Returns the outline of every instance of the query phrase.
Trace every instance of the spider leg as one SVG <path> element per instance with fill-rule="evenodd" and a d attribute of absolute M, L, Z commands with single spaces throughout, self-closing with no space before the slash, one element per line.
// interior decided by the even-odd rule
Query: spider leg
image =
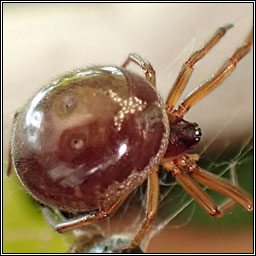
<path fill-rule="evenodd" d="M 55 229 L 55 226 L 59 224 L 58 223 L 57 218 L 61 220 L 63 222 L 67 221 L 67 220 L 62 214 L 59 209 L 55 208 L 48 208 L 47 206 L 43 206 L 45 207 L 42 207 L 42 213 L 45 219 L 51 227 Z"/>
<path fill-rule="evenodd" d="M 254 211 L 253 210 L 253 200 L 247 194 L 237 187 L 233 185 L 232 185 L 225 180 L 217 176 L 198 167 L 197 164 L 188 157 L 185 156 L 182 160 L 180 158 L 175 164 L 177 165 L 181 168 L 185 168 L 193 178 L 194 178 L 200 183 L 211 189 L 216 191 L 232 199 L 243 207 L 250 212 Z M 228 201 L 227 205 L 222 205 L 223 209 L 227 208 L 227 210 L 230 208 L 229 205 L 233 205 L 229 202 Z"/>
<path fill-rule="evenodd" d="M 251 30 L 243 45 L 235 51 L 231 58 L 227 60 L 224 64 L 217 72 L 213 77 L 200 86 L 191 94 L 179 105 L 178 109 L 173 112 L 174 114 L 179 116 L 182 117 L 192 106 L 222 83 L 222 81 L 228 77 L 235 68 L 237 63 L 250 51 L 252 45 L 253 39 L 253 30 Z"/>
<path fill-rule="evenodd" d="M 199 161 L 200 157 L 199 154 L 187 154 L 187 155 L 191 160 L 195 161 Z"/>
<path fill-rule="evenodd" d="M 124 68 L 131 62 L 135 63 L 136 64 L 142 68 L 145 72 L 146 79 L 147 79 L 155 88 L 156 84 L 155 72 L 152 66 L 147 60 L 143 59 L 140 55 L 133 53 L 128 55 L 127 59 L 122 66 Z"/>
<path fill-rule="evenodd" d="M 215 204 L 203 189 L 176 165 L 173 161 L 167 161 L 169 162 L 164 162 L 162 163 L 164 167 L 166 170 L 171 172 L 173 176 L 179 183 L 187 192 L 189 194 L 195 199 L 208 214 L 214 217 L 221 217 L 222 215 L 221 213 Z"/>
<path fill-rule="evenodd" d="M 126 195 L 122 197 L 116 202 L 108 208 L 106 209 L 101 209 L 101 210 L 85 214 L 82 216 L 68 220 L 64 222 L 56 224 L 54 227 L 57 231 L 61 233 L 64 232 L 79 228 L 99 221 L 105 218 L 110 216 L 114 211 L 118 209 L 118 208 L 124 201 L 127 197 L 129 195 Z"/>
<path fill-rule="evenodd" d="M 158 175 L 158 168 L 154 168 L 156 169 L 148 176 L 148 184 L 147 197 L 146 216 L 137 234 L 129 246 L 118 249 L 114 251 L 122 251 L 130 249 L 137 247 L 147 232 L 151 227 L 153 221 L 156 214 L 157 209 L 158 205 L 159 190 Z"/>
<path fill-rule="evenodd" d="M 10 176 L 11 175 L 13 166 L 12 161 L 12 146 L 10 143 L 9 147 L 9 151 L 8 155 L 9 153 L 8 160 L 8 165 L 6 173 L 7 173 L 7 176 Z"/>
<path fill-rule="evenodd" d="M 226 201 L 217 208 L 219 208 L 221 212 L 225 213 L 231 210 L 236 204 L 235 200 L 229 199 Z M 232 166 L 231 169 L 230 174 L 231 172 L 231 179 L 232 185 L 233 185 L 237 187 L 238 185 L 236 173 L 235 168 L 235 166 Z"/>
<path fill-rule="evenodd" d="M 214 36 L 208 41 L 202 49 L 195 52 L 190 56 L 188 60 L 184 63 L 178 76 L 169 94 L 166 103 L 167 101 L 167 111 L 170 113 L 173 109 L 175 105 L 180 97 L 183 91 L 186 86 L 191 75 L 192 74 L 194 65 L 208 53 L 214 45 L 216 45 L 219 41 L 224 35 L 228 29 L 229 29 L 234 26 L 231 24 L 229 24 L 225 26 L 218 29 Z"/>
<path fill-rule="evenodd" d="M 7 172 L 7 176 L 10 176 L 11 175 L 13 166 L 12 161 L 12 142 L 10 142 L 9 149 L 8 163 Z M 12 135 L 14 131 L 15 122 L 16 124 L 17 118 L 18 116 L 21 111 L 17 111 L 14 115 L 13 119 L 12 130 Z"/>
<path fill-rule="evenodd" d="M 55 212 L 56 216 L 54 215 L 52 210 L 47 207 L 42 207 L 42 213 L 45 219 L 49 225 L 53 228 L 55 228 L 55 227 L 58 223 L 57 224 L 57 219 L 56 217 L 58 216 L 59 217 L 61 216 Z M 63 221 L 65 221 L 64 217 L 62 220 Z"/>

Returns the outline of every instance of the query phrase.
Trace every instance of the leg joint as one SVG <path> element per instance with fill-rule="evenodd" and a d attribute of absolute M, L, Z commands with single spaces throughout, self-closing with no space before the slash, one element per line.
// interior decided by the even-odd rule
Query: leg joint
<path fill-rule="evenodd" d="M 151 220 L 155 218 L 156 214 L 155 212 L 151 211 L 149 213 L 148 212 L 146 216 L 148 220 Z"/>

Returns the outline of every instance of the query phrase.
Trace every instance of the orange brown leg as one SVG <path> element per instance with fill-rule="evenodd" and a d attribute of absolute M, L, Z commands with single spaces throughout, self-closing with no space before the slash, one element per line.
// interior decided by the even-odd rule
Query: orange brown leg
<path fill-rule="evenodd" d="M 122 251 L 134 248 L 138 246 L 152 225 L 152 223 L 156 214 L 157 209 L 158 205 L 159 191 L 158 172 L 158 168 L 155 168 L 153 172 L 149 175 L 148 180 L 147 201 L 146 212 L 146 216 L 137 234 L 129 246 L 115 250 L 116 251 Z"/>
<path fill-rule="evenodd" d="M 224 213 L 230 211 L 236 204 L 235 200 L 229 199 L 226 201 L 217 208 L 221 209 L 219 210 Z M 238 184 L 235 170 L 235 168 L 236 167 L 232 166 L 230 172 L 231 170 L 231 181 L 232 185 L 236 186 L 237 188 Z"/>
<path fill-rule="evenodd" d="M 117 210 L 127 197 L 129 195 L 125 195 L 112 205 L 108 208 L 97 211 L 81 216 L 77 218 L 71 219 L 61 223 L 54 225 L 54 228 L 59 232 L 64 232 L 83 227 L 84 226 L 97 222 L 105 218 L 110 216 L 115 210 Z M 49 220 L 50 224 L 51 224 L 51 219 Z M 47 217 L 47 212 L 46 215 Z"/>
<path fill-rule="evenodd" d="M 7 173 L 6 171 L 8 177 L 9 176 L 11 175 L 13 166 L 12 161 L 12 147 L 13 146 L 9 145 L 9 150 L 8 154 L 9 154 L 8 158 L 8 162 Z"/>
<path fill-rule="evenodd" d="M 209 93 L 222 83 L 222 81 L 228 77 L 235 68 L 237 63 L 250 51 L 252 45 L 253 39 L 253 29 L 252 29 L 249 34 L 244 43 L 241 47 L 237 49 L 230 59 L 227 60 L 224 64 L 213 77 L 199 87 L 182 102 L 178 108 L 178 109 L 173 112 L 174 114 L 178 116 L 183 117 L 192 106 Z"/>
<path fill-rule="evenodd" d="M 232 199 L 243 207 L 247 210 L 251 212 L 253 211 L 253 200 L 247 194 L 237 187 L 233 185 L 232 185 L 225 180 L 211 173 L 201 169 L 202 168 L 198 167 L 196 163 L 187 157 L 186 158 L 185 156 L 183 161 L 178 160 L 177 163 L 180 167 L 185 168 L 193 178 L 194 178 L 200 183 L 211 189 L 216 191 Z"/>
<path fill-rule="evenodd" d="M 8 164 L 7 171 L 7 176 L 11 176 L 10 175 L 12 171 L 13 166 L 12 163 L 12 143 L 10 143 L 9 148 Z M 18 116 L 20 112 L 21 111 L 17 111 L 14 115 L 13 119 L 12 130 L 12 134 L 13 134 L 16 121 L 17 121 Z"/>
<path fill-rule="evenodd" d="M 203 189 L 185 173 L 172 161 L 170 161 L 162 163 L 164 167 L 167 171 L 171 172 L 173 176 L 186 191 L 189 194 L 195 199 L 208 214 L 212 216 L 217 217 L 220 215 L 222 215 L 215 204 Z"/>
<path fill-rule="evenodd" d="M 140 56 L 138 54 L 132 53 L 134 54 L 129 54 L 128 58 L 127 59 L 122 66 L 124 68 L 131 62 L 135 63 L 136 64 L 142 68 L 145 72 L 146 79 L 147 79 L 155 88 L 156 84 L 155 72 L 152 66 L 148 61 L 144 59 Z"/>
<path fill-rule="evenodd" d="M 241 190 L 235 186 L 230 184 L 223 179 L 199 168 L 194 161 L 189 158 L 189 157 L 185 155 L 174 161 L 163 162 L 163 166 L 172 173 L 175 178 L 190 195 L 206 210 L 209 215 L 216 217 L 221 217 L 234 206 L 234 202 L 232 200 L 244 207 L 247 210 L 251 212 L 253 209 L 253 202 L 251 198 Z M 209 197 L 201 187 L 196 183 L 186 174 L 182 171 L 183 169 L 187 170 L 191 176 L 201 183 L 209 188 L 218 192 L 232 199 L 231 201 L 229 200 L 219 207 L 217 207 L 213 201 Z"/>
<path fill-rule="evenodd" d="M 231 24 L 229 24 L 225 26 L 218 29 L 216 33 L 205 45 L 202 49 L 197 51 L 191 55 L 189 59 L 184 63 L 178 76 L 168 96 L 167 101 L 167 110 L 169 114 L 173 109 L 175 105 L 180 97 L 185 87 L 186 86 L 191 75 L 192 74 L 194 65 L 208 53 L 214 45 L 216 45 L 219 41 L 224 35 L 228 29 L 229 29 L 234 26 Z"/>

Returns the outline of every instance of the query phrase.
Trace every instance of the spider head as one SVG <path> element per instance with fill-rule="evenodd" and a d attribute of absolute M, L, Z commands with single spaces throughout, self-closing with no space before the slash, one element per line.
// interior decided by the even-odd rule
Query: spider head
<path fill-rule="evenodd" d="M 165 158 L 174 158 L 181 154 L 190 149 L 195 145 L 199 143 L 201 136 L 202 135 L 201 130 L 197 123 L 192 123 L 180 118 L 169 119 L 170 123 L 170 132 L 169 143 L 165 156 Z"/>

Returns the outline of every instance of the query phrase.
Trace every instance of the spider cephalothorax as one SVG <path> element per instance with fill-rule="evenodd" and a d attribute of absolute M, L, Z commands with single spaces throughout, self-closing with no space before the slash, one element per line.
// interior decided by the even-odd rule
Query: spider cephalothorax
<path fill-rule="evenodd" d="M 190 149 L 194 146 L 199 143 L 201 136 L 202 135 L 201 130 L 197 123 L 188 122 L 182 118 L 176 116 L 172 116 L 171 119 L 169 116 L 170 131 L 169 142 L 166 153 L 165 152 L 164 158 L 171 159 L 176 157 Z"/>

